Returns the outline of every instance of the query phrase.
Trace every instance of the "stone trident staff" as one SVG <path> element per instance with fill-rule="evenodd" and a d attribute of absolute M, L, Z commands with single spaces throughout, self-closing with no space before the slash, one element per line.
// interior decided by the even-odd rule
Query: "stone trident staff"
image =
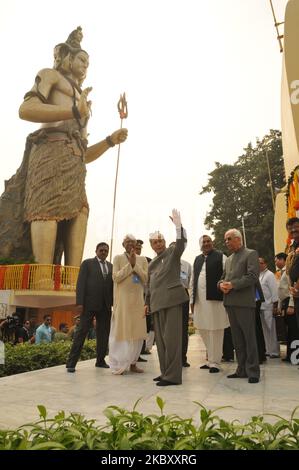
<path fill-rule="evenodd" d="M 112 224 L 111 232 L 110 253 L 110 263 L 112 259 L 113 244 L 114 224 L 115 217 L 116 195 L 117 191 L 118 171 L 119 167 L 120 149 L 120 143 L 118 146 L 117 164 L 116 167 L 116 171 L 114 189 L 113 207 Z M 128 111 L 126 97 L 124 92 L 122 96 L 121 94 L 117 105 L 118 111 L 120 116 L 121 122 L 120 128 L 122 129 L 123 124 L 123 120 L 127 118 L 128 116 Z"/>

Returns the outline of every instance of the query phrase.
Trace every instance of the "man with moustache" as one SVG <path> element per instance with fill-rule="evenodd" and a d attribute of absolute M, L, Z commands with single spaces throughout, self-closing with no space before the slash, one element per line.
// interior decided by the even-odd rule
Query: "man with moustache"
<path fill-rule="evenodd" d="M 224 329 L 229 326 L 227 314 L 223 306 L 223 295 L 216 286 L 222 275 L 226 257 L 223 253 L 214 249 L 212 239 L 207 235 L 203 235 L 199 241 L 202 254 L 196 257 L 193 266 L 191 281 L 191 297 L 190 295 L 191 310 L 194 315 L 194 326 L 198 328 L 206 348 L 207 352 L 207 363 L 200 367 L 203 369 L 208 369 L 210 373 L 219 373 L 220 367 L 224 334 Z"/>
<path fill-rule="evenodd" d="M 105 360 L 108 345 L 108 341 L 110 329 L 111 311 L 113 299 L 112 264 L 106 260 L 109 252 L 109 244 L 102 242 L 96 246 L 96 257 L 83 261 L 80 268 L 76 289 L 76 298 L 77 310 L 80 315 L 80 320 L 74 336 L 72 347 L 68 358 L 66 367 L 68 372 L 75 372 L 75 368 L 88 332 L 92 325 L 94 316 L 96 320 L 97 358 L 95 366 L 102 368 L 109 368 Z"/>

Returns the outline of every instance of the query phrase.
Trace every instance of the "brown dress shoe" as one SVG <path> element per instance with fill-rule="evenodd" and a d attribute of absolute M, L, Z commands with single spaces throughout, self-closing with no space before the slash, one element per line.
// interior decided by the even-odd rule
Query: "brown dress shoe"
<path fill-rule="evenodd" d="M 144 370 L 136 366 L 136 364 L 131 364 L 130 369 L 131 372 L 138 373 L 143 373 L 144 371 Z"/>

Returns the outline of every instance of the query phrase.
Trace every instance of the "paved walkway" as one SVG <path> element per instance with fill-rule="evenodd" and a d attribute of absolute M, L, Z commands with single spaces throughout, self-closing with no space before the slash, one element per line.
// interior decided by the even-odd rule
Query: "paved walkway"
<path fill-rule="evenodd" d="M 100 423 L 106 423 L 106 418 L 101 414 L 108 405 L 118 405 L 130 410 L 138 399 L 143 398 L 136 409 L 146 414 L 160 413 L 155 400 L 157 394 L 166 401 L 165 413 L 175 413 L 182 417 L 193 417 L 197 422 L 199 416 L 198 407 L 194 400 L 211 409 L 222 406 L 231 406 L 216 413 L 228 420 L 238 419 L 244 423 L 256 414 L 273 413 L 289 418 L 292 411 L 299 403 L 299 367 L 284 363 L 279 359 L 269 359 L 267 364 L 261 368 L 261 383 L 249 385 L 246 379 L 227 379 L 226 375 L 235 371 L 235 363 L 223 364 L 221 373 L 213 374 L 198 368 L 204 363 L 205 351 L 199 336 L 193 334 L 190 338 L 188 357 L 191 367 L 183 369 L 183 385 L 158 388 L 152 379 L 159 374 L 157 354 L 154 349 L 151 355 L 145 356 L 148 360 L 144 367 L 145 374 L 136 374 L 128 373 L 122 376 L 113 376 L 109 369 L 94 368 L 94 360 L 80 362 L 74 374 L 67 373 L 64 366 L 60 366 L 21 374 L 0 379 L 0 428 L 14 427 L 38 419 L 37 404 L 44 404 L 51 415 L 60 410 L 79 412 L 90 418 L 94 418 Z M 270 422 L 273 418 L 266 417 Z"/>

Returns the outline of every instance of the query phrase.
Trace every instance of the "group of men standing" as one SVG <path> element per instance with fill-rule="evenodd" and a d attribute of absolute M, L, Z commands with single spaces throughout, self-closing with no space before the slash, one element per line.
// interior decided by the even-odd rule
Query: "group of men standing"
<path fill-rule="evenodd" d="M 176 243 L 167 248 L 164 236 L 159 231 L 150 235 L 150 243 L 157 256 L 149 264 L 146 258 L 136 254 L 136 238 L 132 235 L 126 235 L 123 242 L 125 252 L 115 257 L 112 265 L 106 261 L 109 248 L 106 243 L 100 243 L 96 249 L 96 257 L 83 262 L 80 269 L 77 285 L 77 307 L 81 314 L 82 320 L 76 333 L 66 366 L 69 372 L 74 372 L 88 330 L 93 317 L 97 318 L 97 367 L 109 367 L 105 360 L 109 341 L 109 358 L 112 374 L 121 375 L 127 370 L 137 373 L 144 372 L 136 364 L 141 351 L 143 342 L 146 337 L 146 323 L 145 316 L 151 314 L 153 318 L 154 327 L 161 372 L 160 376 L 154 379 L 158 386 L 176 385 L 182 383 L 182 305 L 189 300 L 185 289 L 181 282 L 181 256 L 185 248 L 186 240 L 179 212 L 173 208 L 171 219 L 176 228 Z M 113 313 L 111 318 L 111 305 L 113 304 Z"/>
<path fill-rule="evenodd" d="M 150 244 L 156 255 L 150 262 L 144 257 L 136 254 L 136 238 L 132 235 L 126 235 L 123 242 L 125 252 L 114 258 L 113 265 L 106 261 L 109 249 L 107 243 L 100 243 L 96 249 L 96 257 L 84 261 L 81 266 L 77 286 L 77 304 L 82 320 L 76 334 L 67 363 L 67 370 L 73 373 L 93 316 L 97 318 L 97 367 L 109 367 L 105 360 L 109 342 L 109 362 L 113 374 L 120 375 L 127 371 L 142 373 L 137 363 L 146 334 L 146 315 L 152 315 L 161 374 L 154 379 L 158 386 L 177 385 L 182 383 L 182 366 L 188 367 L 186 354 L 188 339 L 184 339 L 187 330 L 184 317 L 188 318 L 189 309 L 184 313 L 189 303 L 188 284 L 183 281 L 190 278 L 189 268 L 181 258 L 187 241 L 179 213 L 174 209 L 171 218 L 176 228 L 176 241 L 167 248 L 164 236 L 158 231 L 150 235 Z M 249 383 L 259 383 L 260 374 L 256 319 L 256 302 L 261 289 L 259 277 L 268 278 L 266 268 L 261 270 L 263 258 L 258 258 L 257 251 L 244 247 L 241 233 L 236 229 L 230 229 L 225 234 L 225 243 L 231 254 L 228 258 L 221 252 L 214 249 L 211 239 L 207 234 L 200 238 L 201 255 L 196 257 L 193 266 L 190 287 L 190 303 L 194 318 L 194 326 L 198 328 L 207 350 L 207 361 L 201 368 L 213 373 L 220 372 L 224 332 L 230 325 L 232 338 L 238 364 L 235 372 L 227 377 L 231 379 L 248 378 Z M 267 349 L 271 348 L 270 333 L 273 326 L 264 301 L 262 324 L 264 332 L 270 332 L 265 336 Z M 277 300 L 273 299 L 271 314 Z"/>
<path fill-rule="evenodd" d="M 258 253 L 243 246 L 241 233 L 235 229 L 230 229 L 225 234 L 225 243 L 231 254 L 228 258 L 221 252 L 214 249 L 211 239 L 207 234 L 200 238 L 200 246 L 203 252 L 195 259 L 191 284 L 191 309 L 194 314 L 194 324 L 199 330 L 207 351 L 207 362 L 200 369 L 207 369 L 211 373 L 219 373 L 223 349 L 224 331 L 230 324 L 233 343 L 236 354 L 238 364 L 236 372 L 227 376 L 231 379 L 248 378 L 248 383 L 255 383 L 259 382 L 260 371 L 255 329 L 255 291 L 259 276 Z"/>

